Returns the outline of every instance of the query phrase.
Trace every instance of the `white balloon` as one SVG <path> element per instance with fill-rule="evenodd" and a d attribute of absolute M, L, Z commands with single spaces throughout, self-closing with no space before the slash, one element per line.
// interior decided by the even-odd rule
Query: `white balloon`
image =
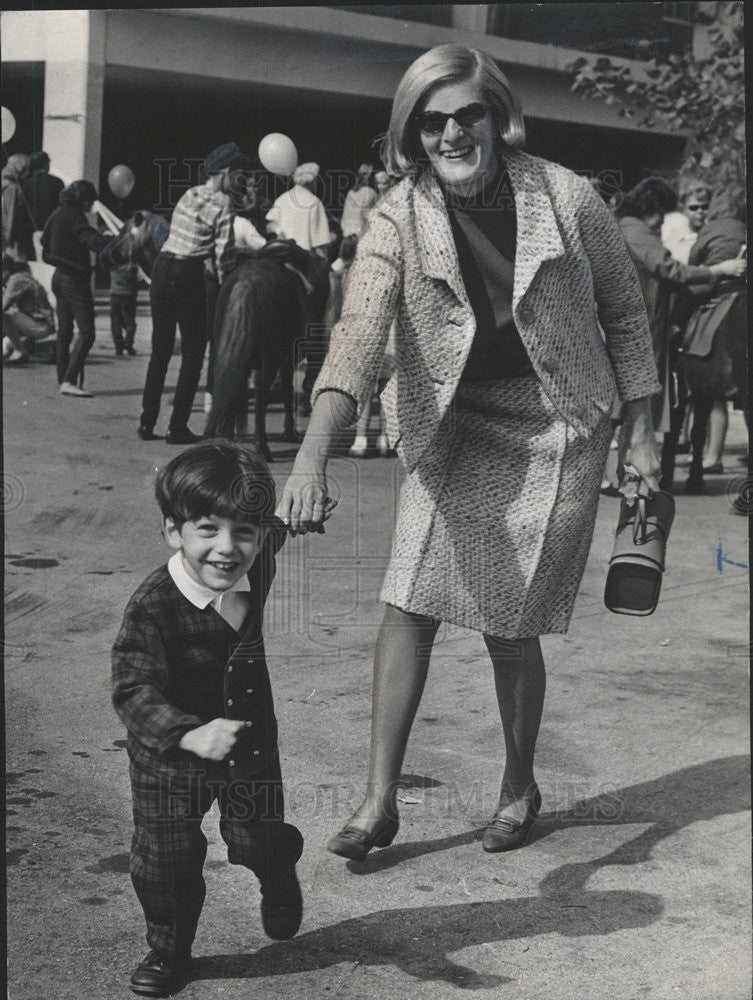
<path fill-rule="evenodd" d="M 1 122 L 2 130 L 1 139 L 2 143 L 6 143 L 12 138 L 16 131 L 16 121 L 14 116 L 10 110 L 4 106 L 2 107 Z"/>
<path fill-rule="evenodd" d="M 298 156 L 295 145 L 290 138 L 280 133 L 270 133 L 261 140 L 258 149 L 258 156 L 263 166 L 273 173 L 285 176 L 291 175 L 297 166 Z"/>

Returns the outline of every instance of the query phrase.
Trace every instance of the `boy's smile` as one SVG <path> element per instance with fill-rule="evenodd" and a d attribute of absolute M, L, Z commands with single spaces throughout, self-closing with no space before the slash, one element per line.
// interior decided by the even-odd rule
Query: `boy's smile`
<path fill-rule="evenodd" d="M 261 547 L 263 532 L 259 524 L 211 515 L 185 522 L 179 529 L 171 518 L 165 518 L 165 536 L 172 549 L 181 550 L 186 571 L 197 583 L 216 591 L 226 591 L 248 572 Z"/>

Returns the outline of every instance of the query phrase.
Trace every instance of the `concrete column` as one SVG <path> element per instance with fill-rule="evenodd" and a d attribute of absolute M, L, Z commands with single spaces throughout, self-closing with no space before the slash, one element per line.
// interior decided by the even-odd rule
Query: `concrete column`
<path fill-rule="evenodd" d="M 486 33 L 488 5 L 484 4 L 454 4 L 452 7 L 452 27 L 456 29 L 479 33 Z"/>
<path fill-rule="evenodd" d="M 50 156 L 53 172 L 67 183 L 83 177 L 98 185 L 100 166 L 105 49 L 105 30 L 106 10 L 65 10 L 45 12 L 46 55 L 43 147 Z"/>

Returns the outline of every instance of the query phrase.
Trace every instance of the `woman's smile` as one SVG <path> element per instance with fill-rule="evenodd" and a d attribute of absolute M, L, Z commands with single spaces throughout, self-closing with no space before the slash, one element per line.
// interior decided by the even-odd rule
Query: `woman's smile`
<path fill-rule="evenodd" d="M 474 152 L 475 148 L 473 145 L 469 145 L 458 148 L 460 149 L 455 148 L 440 150 L 441 155 L 449 159 L 457 159 L 466 156 L 470 153 Z"/>

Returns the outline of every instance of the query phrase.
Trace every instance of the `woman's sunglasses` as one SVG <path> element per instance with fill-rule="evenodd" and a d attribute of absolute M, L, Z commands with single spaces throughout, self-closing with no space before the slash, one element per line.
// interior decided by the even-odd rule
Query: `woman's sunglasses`
<path fill-rule="evenodd" d="M 427 111 L 417 112 L 412 116 L 414 121 L 422 132 L 428 135 L 438 135 L 443 133 L 449 120 L 453 119 L 461 129 L 468 129 L 473 127 L 483 120 L 488 110 L 484 104 L 474 103 L 458 109 L 450 114 L 437 111 Z"/>

